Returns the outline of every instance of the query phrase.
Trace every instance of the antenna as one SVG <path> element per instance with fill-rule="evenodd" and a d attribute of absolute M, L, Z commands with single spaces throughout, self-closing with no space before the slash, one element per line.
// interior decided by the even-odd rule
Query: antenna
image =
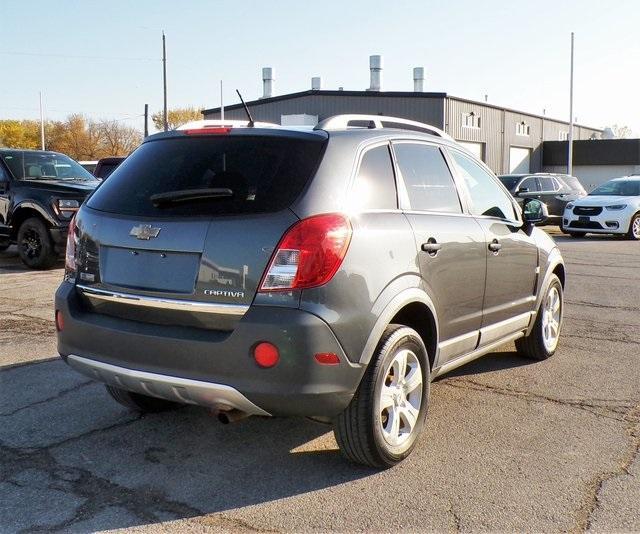
<path fill-rule="evenodd" d="M 248 107 L 243 99 L 242 95 L 240 94 L 239 90 L 235 89 L 240 99 L 246 113 L 249 120 L 248 125 L 248 127 L 254 127 L 254 121 L 252 116 Z"/>

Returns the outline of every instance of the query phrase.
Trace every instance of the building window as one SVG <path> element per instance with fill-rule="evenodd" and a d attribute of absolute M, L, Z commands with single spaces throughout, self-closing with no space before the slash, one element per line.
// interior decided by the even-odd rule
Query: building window
<path fill-rule="evenodd" d="M 528 124 L 524 121 L 523 121 L 516 124 L 516 135 L 523 136 L 529 136 L 530 134 L 530 125 Z"/>
<path fill-rule="evenodd" d="M 479 129 L 481 126 L 481 118 L 473 112 L 468 113 L 462 113 L 462 126 L 466 128 L 472 128 Z"/>
<path fill-rule="evenodd" d="M 560 131 L 559 134 L 559 140 L 562 141 L 567 141 L 568 139 L 568 131 Z"/>

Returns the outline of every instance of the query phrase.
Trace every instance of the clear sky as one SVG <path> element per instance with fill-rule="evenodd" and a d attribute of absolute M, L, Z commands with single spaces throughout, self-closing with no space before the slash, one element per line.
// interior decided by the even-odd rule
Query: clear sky
<path fill-rule="evenodd" d="M 426 89 L 479 100 L 487 94 L 491 103 L 564 119 L 568 119 L 569 57 L 570 31 L 576 32 L 575 113 L 579 122 L 592 126 L 627 125 L 640 137 L 640 0 L 542 0 L 376 1 L 372 0 L 262 1 L 215 0 L 0 0 L 0 118 L 38 118 L 38 90 L 44 93 L 47 118 L 58 119 L 76 111 L 95 118 L 116 118 L 141 129 L 144 103 L 149 103 L 152 112 L 162 108 L 161 31 L 166 31 L 168 51 L 169 107 L 187 106 L 214 107 L 219 105 L 219 79 L 225 83 L 225 104 L 236 103 L 234 88 L 239 88 L 247 101 L 261 96 L 261 66 L 272 66 L 276 73 L 275 95 L 309 89 L 311 76 L 321 75 L 325 89 L 365 89 L 369 84 L 368 55 L 383 54 L 385 63 L 383 90 L 412 90 L 412 66 L 426 67 Z"/>

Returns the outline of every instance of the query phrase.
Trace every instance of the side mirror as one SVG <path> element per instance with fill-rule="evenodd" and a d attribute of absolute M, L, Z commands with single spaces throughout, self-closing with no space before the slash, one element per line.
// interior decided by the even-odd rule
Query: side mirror
<path fill-rule="evenodd" d="M 525 193 L 529 193 L 529 188 L 525 187 L 521 188 L 516 192 L 517 197 L 518 196 L 520 196 Z"/>
<path fill-rule="evenodd" d="M 547 205 L 536 199 L 528 199 L 523 206 L 523 219 L 525 223 L 536 224 L 544 223 L 548 219 L 549 215 Z"/>

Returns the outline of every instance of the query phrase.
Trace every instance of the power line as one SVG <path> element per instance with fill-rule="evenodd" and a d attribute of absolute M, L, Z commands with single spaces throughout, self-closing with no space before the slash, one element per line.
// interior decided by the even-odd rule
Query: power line
<path fill-rule="evenodd" d="M 68 59 L 81 59 L 104 60 L 133 61 L 161 61 L 160 59 L 144 57 L 128 57 L 106 56 L 94 56 L 76 55 L 54 54 L 23 52 L 0 52 L 0 55 L 21 56 L 46 57 L 52 57 Z"/>
<path fill-rule="evenodd" d="M 80 112 L 77 110 L 69 110 L 53 108 L 46 108 L 46 112 L 67 113 L 73 114 L 78 113 L 86 113 L 96 115 L 102 114 L 109 115 L 124 115 L 134 117 L 143 115 L 132 115 L 129 113 L 106 111 L 97 111 L 87 110 Z M 27 111 L 38 111 L 40 108 L 20 107 L 10 107 L 0 106 L 0 110 Z"/>

